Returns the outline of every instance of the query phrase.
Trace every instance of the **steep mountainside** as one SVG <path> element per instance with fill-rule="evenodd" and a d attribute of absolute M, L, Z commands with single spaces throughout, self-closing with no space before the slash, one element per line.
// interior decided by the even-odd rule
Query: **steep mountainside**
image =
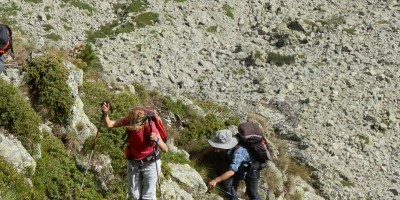
<path fill-rule="evenodd" d="M 276 134 L 292 143 L 288 148 L 293 156 L 312 169 L 319 189 L 324 197 L 331 199 L 400 199 L 400 120 L 400 2 L 396 0 L 386 1 L 369 0 L 363 1 L 349 1 L 343 0 L 321 1 L 307 0 L 303 1 L 225 0 L 210 1 L 198 0 L 132 1 L 119 0 L 107 1 L 86 0 L 74 1 L 43 0 L 39 1 L 4 0 L 4 7 L 1 12 L 2 21 L 11 24 L 32 38 L 34 43 L 41 47 L 49 44 L 68 49 L 73 48 L 80 43 L 92 42 L 104 68 L 103 79 L 112 84 L 129 84 L 137 81 L 171 96 L 205 99 L 230 107 L 238 115 L 243 116 L 249 112 L 259 113 L 268 119 Z"/>

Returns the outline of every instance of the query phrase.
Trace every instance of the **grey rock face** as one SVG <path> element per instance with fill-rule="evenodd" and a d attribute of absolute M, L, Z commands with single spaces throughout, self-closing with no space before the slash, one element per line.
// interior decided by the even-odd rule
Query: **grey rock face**
<path fill-rule="evenodd" d="M 35 160 L 32 157 L 21 144 L 21 142 L 11 136 L 7 136 L 2 133 L 0 133 L 0 156 L 4 158 L 6 160 L 13 165 L 18 172 L 27 173 L 31 175 L 35 172 L 36 164 Z"/>

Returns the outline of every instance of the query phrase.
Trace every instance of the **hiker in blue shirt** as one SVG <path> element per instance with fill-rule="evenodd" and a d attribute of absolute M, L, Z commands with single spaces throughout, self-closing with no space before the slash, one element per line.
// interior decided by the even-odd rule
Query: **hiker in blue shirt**
<path fill-rule="evenodd" d="M 255 169 L 251 167 L 251 163 L 256 160 L 249 152 L 247 149 L 237 144 L 240 143 L 239 142 L 237 137 L 233 136 L 231 130 L 221 130 L 216 132 L 216 136 L 212 139 L 208 141 L 211 146 L 215 149 L 223 149 L 227 150 L 228 157 L 230 161 L 230 166 L 229 164 L 228 170 L 221 175 L 215 178 L 208 183 L 208 187 L 211 189 L 215 187 L 218 183 L 222 182 L 226 190 L 225 192 L 228 199 L 233 200 L 237 200 L 238 198 L 236 191 L 240 180 L 244 180 L 246 184 L 246 193 L 250 200 L 261 200 L 261 199 L 258 193 L 258 186 L 260 177 L 260 173 L 259 168 Z"/>

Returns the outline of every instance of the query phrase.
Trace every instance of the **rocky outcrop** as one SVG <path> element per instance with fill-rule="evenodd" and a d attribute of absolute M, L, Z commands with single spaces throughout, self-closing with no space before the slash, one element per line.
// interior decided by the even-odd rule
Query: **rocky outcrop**
<path fill-rule="evenodd" d="M 11 135 L 7 134 L 7 137 L 4 130 L 0 130 L 0 156 L 1 156 L 7 161 L 12 164 L 17 171 L 20 172 L 24 173 L 28 175 L 33 175 L 35 171 L 36 166 L 36 162 L 35 161 L 32 157 L 22 145 L 20 141 L 15 138 Z"/>

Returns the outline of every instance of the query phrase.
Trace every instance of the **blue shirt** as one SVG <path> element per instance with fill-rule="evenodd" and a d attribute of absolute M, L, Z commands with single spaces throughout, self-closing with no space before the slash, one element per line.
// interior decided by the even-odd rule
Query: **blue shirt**
<path fill-rule="evenodd" d="M 228 155 L 229 158 L 231 162 L 229 166 L 229 170 L 234 170 L 232 171 L 238 172 L 241 166 L 244 162 L 249 162 L 254 161 L 254 157 L 250 154 L 249 153 L 247 149 L 241 146 L 239 146 L 236 150 L 233 148 L 227 151 Z M 235 152 L 232 152 L 233 151 Z"/>

